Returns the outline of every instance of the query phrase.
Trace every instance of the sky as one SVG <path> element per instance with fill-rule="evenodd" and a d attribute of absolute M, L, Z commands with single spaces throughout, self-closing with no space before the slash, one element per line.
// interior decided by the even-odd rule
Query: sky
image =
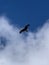
<path fill-rule="evenodd" d="M 0 0 L 0 15 L 4 15 L 8 17 L 11 21 L 11 23 L 15 25 L 16 26 L 22 27 L 23 26 L 28 23 L 31 25 L 30 30 L 33 31 L 37 29 L 35 28 L 39 28 L 38 27 L 43 25 L 45 23 L 45 19 L 46 21 L 49 17 L 49 0 L 11 0 L 13 1 L 9 0 Z"/>
<path fill-rule="evenodd" d="M 0 65 L 49 65 L 49 2 L 48 0 L 44 0 L 38 1 L 40 0 L 33 0 L 35 1 L 31 0 L 20 0 L 22 1 L 18 0 L 19 1 L 15 0 L 10 1 L 12 0 L 0 0 Z M 25 32 L 21 34 L 19 33 L 21 26 L 22 28 L 25 24 L 29 23 L 30 25 L 29 31 L 27 32 Z"/>
<path fill-rule="evenodd" d="M 19 28 L 14 26 L 14 25 L 11 24 L 8 18 L 4 16 L 0 16 L 0 65 L 49 65 L 49 18 L 44 25 L 40 28 L 40 26 L 36 33 L 30 31 L 26 34 L 28 35 L 26 37 L 25 34 L 22 33 L 21 35 L 19 32 Z"/>

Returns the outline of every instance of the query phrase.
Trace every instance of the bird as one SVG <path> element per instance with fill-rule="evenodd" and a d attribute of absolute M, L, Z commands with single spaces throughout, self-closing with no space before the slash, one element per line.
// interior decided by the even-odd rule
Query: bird
<path fill-rule="evenodd" d="M 23 28 L 18 32 L 21 33 L 25 31 L 28 32 L 28 27 L 31 25 L 29 24 L 28 24 L 23 27 L 25 28 Z"/>

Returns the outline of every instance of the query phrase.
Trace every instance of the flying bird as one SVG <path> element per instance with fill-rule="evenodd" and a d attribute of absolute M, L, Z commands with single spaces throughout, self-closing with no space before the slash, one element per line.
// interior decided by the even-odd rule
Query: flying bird
<path fill-rule="evenodd" d="M 19 33 L 21 33 L 25 31 L 28 32 L 28 28 L 30 25 L 31 24 L 27 24 L 26 26 L 25 24 L 25 27 L 21 29 Z"/>

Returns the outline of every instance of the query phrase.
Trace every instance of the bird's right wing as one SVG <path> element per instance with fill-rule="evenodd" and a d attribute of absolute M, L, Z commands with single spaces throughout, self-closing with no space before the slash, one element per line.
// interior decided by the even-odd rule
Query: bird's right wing
<path fill-rule="evenodd" d="M 24 30 L 25 29 L 21 29 L 19 33 L 22 33 Z"/>

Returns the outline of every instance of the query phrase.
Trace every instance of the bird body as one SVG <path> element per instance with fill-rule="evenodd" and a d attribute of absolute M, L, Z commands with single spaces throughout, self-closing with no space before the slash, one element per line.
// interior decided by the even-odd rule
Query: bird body
<path fill-rule="evenodd" d="M 31 26 L 29 24 L 25 25 L 26 26 L 22 29 L 21 29 L 19 33 L 21 33 L 25 31 L 28 32 L 28 26 Z"/>

